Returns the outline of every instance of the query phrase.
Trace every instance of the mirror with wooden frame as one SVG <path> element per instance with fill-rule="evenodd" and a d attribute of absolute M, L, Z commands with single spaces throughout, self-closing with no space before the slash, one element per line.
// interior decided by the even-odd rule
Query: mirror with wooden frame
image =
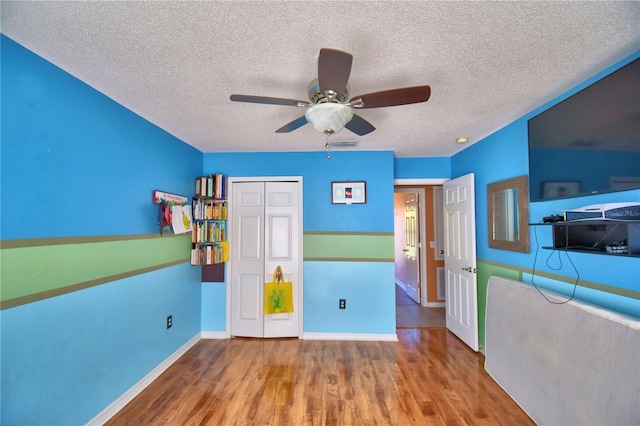
<path fill-rule="evenodd" d="M 527 224 L 529 215 L 528 177 L 526 175 L 492 183 L 487 186 L 488 205 L 489 247 L 526 253 L 530 253 L 530 246 L 529 229 Z"/>

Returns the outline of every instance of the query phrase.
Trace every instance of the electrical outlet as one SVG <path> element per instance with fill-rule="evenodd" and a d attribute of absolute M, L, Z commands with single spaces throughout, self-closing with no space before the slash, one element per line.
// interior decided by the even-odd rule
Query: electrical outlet
<path fill-rule="evenodd" d="M 346 309 L 346 299 L 339 299 L 339 309 Z"/>
<path fill-rule="evenodd" d="M 172 327 L 172 315 L 168 315 L 170 316 L 167 316 L 166 328 L 169 329 Z"/>

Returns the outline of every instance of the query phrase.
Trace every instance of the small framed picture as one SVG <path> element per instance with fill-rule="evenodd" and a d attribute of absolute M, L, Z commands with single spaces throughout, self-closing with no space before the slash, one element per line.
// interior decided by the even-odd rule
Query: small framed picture
<path fill-rule="evenodd" d="M 559 198 L 572 196 L 580 194 L 580 183 L 576 181 L 547 181 L 543 183 L 543 198 Z"/>
<path fill-rule="evenodd" d="M 366 183 L 363 181 L 358 181 L 354 182 L 332 182 L 332 204 L 355 204 L 366 203 Z"/>

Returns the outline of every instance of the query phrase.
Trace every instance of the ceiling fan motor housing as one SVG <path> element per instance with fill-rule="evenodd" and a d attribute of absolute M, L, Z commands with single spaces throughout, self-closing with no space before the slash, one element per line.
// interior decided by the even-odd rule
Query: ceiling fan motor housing
<path fill-rule="evenodd" d="M 349 99 L 349 86 L 346 87 L 343 95 L 338 97 L 339 96 L 327 96 L 329 94 L 321 93 L 318 81 L 318 79 L 314 79 L 309 83 L 308 88 L 308 96 L 311 102 L 314 104 L 329 102 L 347 103 Z M 335 92 L 332 93 L 335 94 Z"/>

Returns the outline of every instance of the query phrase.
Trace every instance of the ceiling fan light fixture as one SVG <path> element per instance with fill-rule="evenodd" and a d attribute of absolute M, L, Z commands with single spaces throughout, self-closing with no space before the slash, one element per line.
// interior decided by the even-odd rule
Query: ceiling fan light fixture
<path fill-rule="evenodd" d="M 329 102 L 312 105 L 305 111 L 305 117 L 309 123 L 311 123 L 316 130 L 320 132 L 333 134 L 338 132 L 343 129 L 346 124 L 353 118 L 353 111 L 351 107 L 340 103 Z"/>

